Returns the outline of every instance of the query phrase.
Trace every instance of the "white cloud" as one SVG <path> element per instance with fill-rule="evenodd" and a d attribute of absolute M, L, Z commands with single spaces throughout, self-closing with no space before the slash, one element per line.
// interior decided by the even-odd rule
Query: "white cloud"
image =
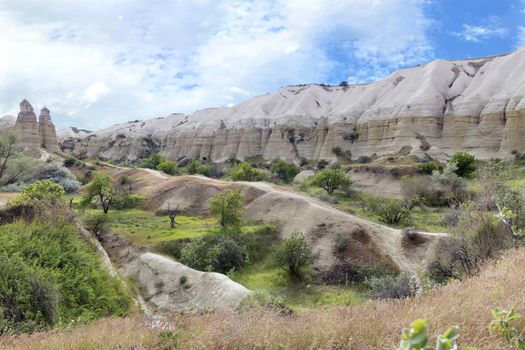
<path fill-rule="evenodd" d="M 463 30 L 459 32 L 450 33 L 461 38 L 466 41 L 478 43 L 484 40 L 492 38 L 497 37 L 501 38 L 506 36 L 509 32 L 508 28 L 507 28 L 501 24 L 501 20 L 497 17 L 492 17 L 486 20 L 486 24 L 476 25 L 467 24 L 463 24 Z"/>
<path fill-rule="evenodd" d="M 263 1 L 217 0 L 171 1 L 126 0 L 75 2 L 64 0 L 17 0 L 0 6 L 0 90 L 0 112 L 16 112 L 18 101 L 26 97 L 38 107 L 46 104 L 50 109 L 58 126 L 74 125 L 94 129 L 116 122 L 180 112 L 188 113 L 199 108 L 228 104 L 290 84 L 345 79 L 336 72 L 348 72 L 350 82 L 379 78 L 402 66 L 417 64 L 432 58 L 432 46 L 425 34 L 432 23 L 424 14 L 425 0 L 275 0 Z"/>

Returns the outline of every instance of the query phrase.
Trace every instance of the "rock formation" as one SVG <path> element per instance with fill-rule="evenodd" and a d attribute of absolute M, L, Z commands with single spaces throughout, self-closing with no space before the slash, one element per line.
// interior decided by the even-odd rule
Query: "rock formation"
<path fill-rule="evenodd" d="M 51 119 L 50 112 L 45 106 L 41 111 L 38 122 L 32 106 L 25 98 L 20 104 L 20 111 L 14 125 L 14 129 L 20 139 L 19 143 L 21 147 L 38 148 L 45 148 L 50 151 L 54 152 L 59 151 L 55 127 Z"/>
<path fill-rule="evenodd" d="M 257 97 L 235 106 L 201 110 L 189 116 L 177 114 L 163 118 L 117 125 L 68 142 L 69 150 L 76 155 L 99 156 L 110 159 L 132 161 L 154 151 L 159 151 L 170 159 L 177 159 L 182 157 L 220 161 L 233 157 L 243 159 L 254 156 L 262 156 L 267 159 L 279 157 L 289 159 L 335 159 L 332 149 L 337 146 L 355 156 L 407 152 L 413 154 L 427 153 L 434 157 L 445 158 L 457 150 L 468 150 L 480 158 L 500 157 L 509 159 L 513 150 L 521 152 L 525 150 L 525 48 L 513 53 L 491 57 L 451 61 L 437 60 L 425 65 L 399 70 L 383 80 L 374 83 L 343 86 L 307 85 L 284 87 L 275 93 Z"/>

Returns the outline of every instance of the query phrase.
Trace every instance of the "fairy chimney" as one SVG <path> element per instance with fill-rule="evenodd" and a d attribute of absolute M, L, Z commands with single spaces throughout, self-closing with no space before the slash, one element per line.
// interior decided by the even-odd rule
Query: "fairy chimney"
<path fill-rule="evenodd" d="M 58 143 L 57 139 L 55 126 L 52 122 L 49 109 L 45 106 L 41 111 L 39 118 L 39 130 L 41 143 L 41 147 L 45 148 L 51 151 L 58 151 Z"/>
<path fill-rule="evenodd" d="M 41 110 L 38 122 L 32 106 L 25 98 L 20 104 L 20 110 L 14 128 L 20 139 L 19 143 L 21 147 L 41 148 L 45 148 L 53 152 L 58 151 L 58 145 L 55 127 L 52 122 L 49 109 L 45 107 Z"/>

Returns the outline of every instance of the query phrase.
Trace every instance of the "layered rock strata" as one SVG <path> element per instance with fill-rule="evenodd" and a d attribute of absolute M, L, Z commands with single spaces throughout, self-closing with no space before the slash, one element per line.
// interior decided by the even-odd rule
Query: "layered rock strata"
<path fill-rule="evenodd" d="M 284 87 L 275 93 L 253 98 L 236 106 L 201 110 L 189 116 L 176 114 L 163 118 L 132 122 L 104 129 L 83 137 L 67 140 L 68 151 L 76 155 L 101 156 L 107 159 L 132 161 L 157 150 L 172 159 L 186 158 L 222 161 L 232 157 L 243 159 L 251 157 L 298 159 L 335 159 L 332 149 L 337 146 L 355 156 L 396 153 L 403 149 L 413 154 L 427 153 L 434 157 L 445 158 L 457 150 L 468 150 L 480 158 L 500 157 L 510 159 L 512 151 L 525 152 L 525 49 L 513 53 L 491 57 L 451 61 L 437 60 L 425 65 L 399 70 L 383 80 L 369 84 L 335 86 L 307 85 Z"/>

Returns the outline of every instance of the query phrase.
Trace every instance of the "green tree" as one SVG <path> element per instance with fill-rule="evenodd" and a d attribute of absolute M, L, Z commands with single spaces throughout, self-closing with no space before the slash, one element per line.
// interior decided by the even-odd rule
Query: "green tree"
<path fill-rule="evenodd" d="M 468 152 L 464 151 L 465 152 L 456 152 L 451 158 L 448 163 L 451 164 L 455 164 L 457 168 L 456 168 L 455 172 L 458 176 L 463 177 L 467 177 L 476 170 L 476 161 L 475 157 Z"/>
<path fill-rule="evenodd" d="M 10 160 L 17 154 L 15 146 L 18 141 L 18 137 L 14 134 L 9 132 L 0 135 L 0 180 L 3 177 L 8 167 Z"/>
<path fill-rule="evenodd" d="M 62 200 L 65 192 L 63 188 L 58 184 L 55 183 L 50 180 L 46 180 L 42 181 L 38 180 L 31 184 L 23 187 L 21 193 L 17 198 L 16 203 L 31 203 L 43 201 L 53 204 L 57 203 Z"/>
<path fill-rule="evenodd" d="M 330 195 L 337 189 L 343 186 L 347 186 L 351 184 L 351 180 L 345 173 L 342 169 L 325 168 L 313 176 L 310 181 L 313 186 L 320 187 L 326 190 Z"/>
<path fill-rule="evenodd" d="M 87 187 L 86 192 L 83 197 L 80 204 L 85 207 L 91 204 L 94 198 L 98 198 L 99 202 L 102 207 L 104 214 L 107 214 L 112 205 L 115 194 L 114 185 L 111 176 L 100 172 L 94 175 L 93 180 Z"/>
<path fill-rule="evenodd" d="M 167 160 L 162 162 L 157 165 L 156 169 L 170 175 L 175 175 L 177 171 L 178 164 L 176 162 Z"/>
<path fill-rule="evenodd" d="M 203 168 L 200 162 L 195 160 L 193 161 L 192 161 L 187 165 L 185 169 L 187 174 L 191 175 L 198 174 L 199 174 L 203 172 Z"/>
<path fill-rule="evenodd" d="M 230 176 L 233 181 L 252 181 L 250 182 L 259 181 L 263 181 L 265 178 L 264 174 L 258 169 L 253 167 L 248 163 L 244 162 L 235 166 L 231 171 Z"/>
<path fill-rule="evenodd" d="M 165 157 L 164 157 L 158 153 L 154 153 L 151 155 L 142 162 L 139 166 L 142 168 L 157 169 L 158 165 L 163 162 L 166 161 Z"/>
<path fill-rule="evenodd" d="M 303 234 L 296 233 L 290 238 L 284 241 L 278 245 L 275 251 L 275 257 L 277 262 L 284 267 L 286 267 L 290 277 L 298 279 L 304 277 L 306 268 L 312 263 L 312 249 Z"/>
<path fill-rule="evenodd" d="M 273 164 L 271 168 L 271 172 L 277 176 L 277 178 L 281 180 L 286 183 L 290 183 L 299 172 L 299 168 L 293 164 L 287 162 L 283 160 L 279 160 Z"/>
<path fill-rule="evenodd" d="M 227 231 L 239 230 L 242 224 L 242 218 L 244 194 L 241 189 L 234 189 L 230 190 L 226 190 L 218 193 L 209 200 L 210 210 L 213 215 L 217 218 L 222 230 Z"/>

